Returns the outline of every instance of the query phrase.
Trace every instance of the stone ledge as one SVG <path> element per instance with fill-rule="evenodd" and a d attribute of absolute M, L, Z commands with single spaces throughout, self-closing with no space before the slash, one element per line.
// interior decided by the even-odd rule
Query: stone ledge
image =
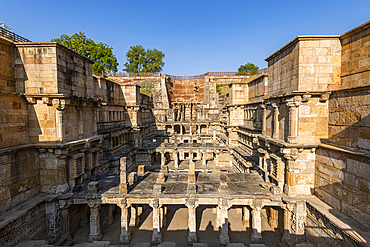
<path fill-rule="evenodd" d="M 340 229 L 344 233 L 352 239 L 359 243 L 363 246 L 370 246 L 370 234 L 368 231 L 368 229 L 358 223 L 348 216 L 347 216 L 336 209 L 330 206 L 318 198 L 314 196 L 309 196 L 311 197 L 307 197 L 307 203 L 314 207 L 317 211 L 328 219 L 332 224 Z"/>
<path fill-rule="evenodd" d="M 55 198 L 57 197 L 57 195 L 53 195 L 39 194 L 32 199 L 25 202 L 17 206 L 12 209 L 1 214 L 0 219 L 0 230 L 8 224 L 25 214 L 31 209 L 38 205 L 38 204 L 43 203 L 46 201 L 50 201 Z"/>
<path fill-rule="evenodd" d="M 319 148 L 320 147 L 333 150 L 340 152 L 343 152 L 354 155 L 363 156 L 367 158 L 369 158 L 370 156 L 370 152 L 368 152 L 364 150 L 359 150 L 352 148 L 347 147 L 343 147 L 331 144 L 325 144 L 321 143 L 323 144 L 319 144 Z"/>

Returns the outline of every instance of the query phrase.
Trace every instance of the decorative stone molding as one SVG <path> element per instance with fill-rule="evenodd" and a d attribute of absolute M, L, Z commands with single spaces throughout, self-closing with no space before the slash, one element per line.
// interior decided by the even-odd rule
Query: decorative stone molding
<path fill-rule="evenodd" d="M 70 104 L 70 100 L 62 99 L 54 99 L 53 98 L 52 103 L 55 109 L 60 111 L 64 111 L 67 105 Z"/>
<path fill-rule="evenodd" d="M 327 93 L 322 93 L 324 94 L 320 95 L 320 99 L 318 99 L 322 102 L 327 102 L 325 101 L 329 100 L 330 94 L 332 93 L 328 92 L 325 92 Z"/>
<path fill-rule="evenodd" d="M 33 105 L 37 103 L 37 101 L 36 97 L 26 96 L 25 96 L 27 103 Z"/>
<path fill-rule="evenodd" d="M 51 105 L 52 103 L 52 99 L 49 97 L 42 97 L 42 101 L 44 104 Z"/>

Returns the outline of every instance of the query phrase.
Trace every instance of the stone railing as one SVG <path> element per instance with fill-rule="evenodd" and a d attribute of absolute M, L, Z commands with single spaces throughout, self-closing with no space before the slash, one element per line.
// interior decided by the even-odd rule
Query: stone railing
<path fill-rule="evenodd" d="M 285 180 L 284 179 L 285 165 L 281 157 L 277 156 L 276 154 L 270 153 L 265 150 L 261 148 L 257 150 L 259 154 L 259 162 L 258 167 L 262 174 L 265 181 L 266 182 L 270 182 L 275 184 L 281 188 L 282 190 L 284 185 Z"/>
<path fill-rule="evenodd" d="M 18 35 L 13 32 L 9 32 L 11 31 L 5 29 L 1 27 L 0 28 L 0 36 L 7 38 L 16 42 L 31 42 L 31 41 Z"/>

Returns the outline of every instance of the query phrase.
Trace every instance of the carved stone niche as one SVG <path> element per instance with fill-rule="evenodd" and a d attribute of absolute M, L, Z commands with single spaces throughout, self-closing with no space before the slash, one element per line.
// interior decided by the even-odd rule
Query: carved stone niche
<path fill-rule="evenodd" d="M 81 176 L 85 174 L 85 154 L 83 153 L 79 153 L 77 154 L 69 155 L 68 163 L 69 179 L 70 180 L 69 183 L 71 187 L 75 187 L 74 186 L 81 183 L 82 182 L 81 179 L 79 179 Z"/>

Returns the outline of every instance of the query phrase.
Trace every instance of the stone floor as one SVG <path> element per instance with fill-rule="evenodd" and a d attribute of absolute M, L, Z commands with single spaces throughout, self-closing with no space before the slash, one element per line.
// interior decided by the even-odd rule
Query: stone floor
<path fill-rule="evenodd" d="M 162 230 L 162 241 L 167 242 L 175 242 L 179 247 L 183 247 L 187 246 L 187 236 L 188 232 L 187 227 L 188 215 L 187 208 L 183 206 L 170 205 L 167 217 L 167 225 Z M 197 234 L 199 243 L 207 243 L 209 247 L 213 247 L 219 246 L 219 235 L 218 231 L 214 229 L 216 216 L 212 211 L 212 207 L 206 206 L 199 206 L 197 209 Z M 231 243 L 243 243 L 249 246 L 251 232 L 250 228 L 245 229 L 242 225 L 242 217 L 240 211 L 232 207 L 229 211 L 229 235 Z M 152 212 L 149 206 L 147 209 L 140 217 L 141 221 L 137 227 L 130 227 L 132 238 L 129 247 L 140 242 L 150 242 L 152 233 Z M 120 210 L 114 214 L 114 221 L 112 226 L 102 226 L 103 241 L 110 241 L 112 245 L 119 245 L 120 227 Z M 264 243 L 270 247 L 277 247 L 281 237 L 279 232 L 270 228 L 263 216 L 262 219 L 262 234 Z M 89 224 L 78 229 L 73 235 L 73 240 L 76 246 L 88 242 L 89 230 Z"/>
<path fill-rule="evenodd" d="M 273 194 L 269 191 L 270 190 L 260 185 L 266 184 L 258 174 L 254 173 L 200 173 L 196 175 L 197 196 L 214 196 L 219 194 L 218 190 L 221 182 L 227 182 L 228 190 L 229 195 L 235 197 L 256 196 L 261 196 L 267 198 Z M 177 197 L 183 197 L 187 194 L 188 178 L 188 174 L 179 172 L 177 173 L 170 173 L 166 176 L 166 180 L 162 187 L 162 196 Z M 137 197 L 150 198 L 153 194 L 153 187 L 157 179 L 159 173 L 148 173 L 136 184 L 130 187 L 128 197 Z M 119 181 L 119 176 L 109 176 L 103 178 L 99 181 L 102 188 L 102 196 L 107 197 L 116 197 L 119 193 L 118 187 Z M 81 192 L 73 194 L 75 197 L 84 196 L 86 193 L 86 185 Z"/>

